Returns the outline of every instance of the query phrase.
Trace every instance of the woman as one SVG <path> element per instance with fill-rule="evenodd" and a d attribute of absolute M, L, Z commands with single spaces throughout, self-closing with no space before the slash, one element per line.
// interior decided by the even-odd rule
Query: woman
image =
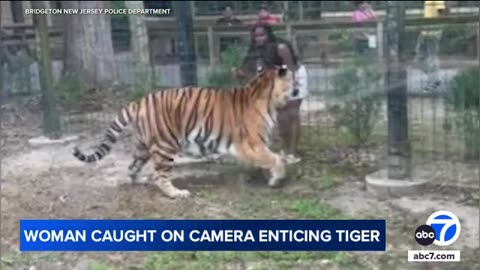
<path fill-rule="evenodd" d="M 244 80 L 248 80 L 252 78 L 260 68 L 267 68 L 272 67 L 277 64 L 284 63 L 293 71 L 295 80 L 294 85 L 298 90 L 298 95 L 292 97 L 286 106 L 279 110 L 278 118 L 279 132 L 282 139 L 283 150 L 287 155 L 287 162 L 292 163 L 300 162 L 300 158 L 296 157 L 296 150 L 300 133 L 300 107 L 303 100 L 308 94 L 307 83 L 307 73 L 305 67 L 299 63 L 290 43 L 275 36 L 270 25 L 260 23 L 255 25 L 251 30 L 251 43 L 241 67 L 233 70 L 234 75 L 237 79 Z"/>

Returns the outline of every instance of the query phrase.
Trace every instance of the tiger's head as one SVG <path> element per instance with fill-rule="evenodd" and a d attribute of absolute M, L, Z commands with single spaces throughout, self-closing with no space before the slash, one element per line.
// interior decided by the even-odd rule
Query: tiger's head
<path fill-rule="evenodd" d="M 290 71 L 286 65 L 280 65 L 272 68 L 264 69 L 259 69 L 257 77 L 254 79 L 252 87 L 261 92 L 260 96 L 269 100 L 274 107 L 283 107 L 287 103 L 290 96 L 295 96 L 296 94 L 293 85 L 294 80 L 292 71 Z"/>

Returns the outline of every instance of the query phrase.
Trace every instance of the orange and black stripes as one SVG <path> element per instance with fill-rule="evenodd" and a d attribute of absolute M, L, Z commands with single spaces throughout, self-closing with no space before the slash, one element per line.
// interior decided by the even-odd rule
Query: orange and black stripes
<path fill-rule="evenodd" d="M 105 135 L 104 139 L 97 148 L 92 154 L 86 155 L 80 151 L 76 146 L 75 146 L 73 155 L 80 160 L 88 163 L 95 162 L 102 159 L 105 156 L 111 151 L 112 145 L 116 143 L 118 137 L 123 130 L 132 120 L 132 115 L 136 114 L 135 110 L 139 107 L 131 103 L 128 107 L 122 109 L 119 113 L 116 118 L 111 124 Z"/>
<path fill-rule="evenodd" d="M 246 137 L 254 137 L 266 144 L 268 134 L 265 134 L 263 126 L 273 118 L 270 103 L 273 98 L 274 80 L 278 71 L 264 71 L 248 83 L 244 87 L 220 90 L 210 88 L 188 87 L 170 89 L 148 94 L 139 101 L 131 103 L 121 110 L 106 132 L 105 137 L 94 152 L 88 155 L 81 152 L 78 148 L 74 148 L 74 156 L 78 159 L 85 162 L 95 162 L 100 160 L 108 154 L 118 139 L 119 135 L 130 122 L 138 133 L 140 140 L 151 154 L 167 162 L 173 161 L 173 155 L 194 144 L 198 149 L 200 155 L 207 155 L 211 153 L 218 153 L 220 145 L 227 150 L 232 143 Z M 264 100 L 265 102 L 261 110 L 256 107 L 254 100 Z"/>

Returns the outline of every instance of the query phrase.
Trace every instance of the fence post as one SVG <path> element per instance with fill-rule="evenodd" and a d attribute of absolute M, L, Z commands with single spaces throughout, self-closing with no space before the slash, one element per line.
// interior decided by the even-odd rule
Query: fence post
<path fill-rule="evenodd" d="M 4 97 L 3 88 L 3 81 L 4 63 L 4 56 L 3 54 L 4 46 L 2 42 L 3 40 L 3 34 L 1 30 L 2 28 L 2 6 L 0 2 L 0 98 L 2 98 Z"/>
<path fill-rule="evenodd" d="M 401 43 L 404 39 L 404 28 L 405 10 L 404 3 L 400 1 L 387 1 L 385 28 L 386 32 L 384 36 L 386 44 L 384 54 L 387 71 L 386 76 L 387 106 L 388 114 L 388 177 L 391 179 L 406 179 L 411 177 L 411 152 L 409 140 L 408 127 L 407 90 L 404 47 Z"/>
<path fill-rule="evenodd" d="M 299 19 L 299 21 L 303 21 L 304 19 L 304 12 L 303 1 L 299 1 L 298 3 L 299 7 L 298 5 Z"/>
<path fill-rule="evenodd" d="M 175 36 L 178 58 L 180 62 L 181 82 L 183 86 L 190 85 L 197 85 L 197 70 L 195 49 L 193 29 L 192 6 L 190 1 L 172 1 L 176 22 L 176 32 Z"/>
<path fill-rule="evenodd" d="M 212 26 L 208 26 L 208 31 L 207 33 L 208 37 L 209 55 L 209 64 L 210 68 L 214 68 L 213 67 L 216 63 L 216 54 L 214 38 L 214 33 L 213 28 Z"/>
<path fill-rule="evenodd" d="M 479 79 L 480 77 L 480 2 L 477 2 L 478 12 L 477 34 L 477 57 L 478 63 Z M 480 85 L 479 87 L 478 92 L 479 101 L 478 110 L 480 110 Z M 477 134 L 477 143 L 480 144 L 480 134 Z M 479 157 L 480 155 L 480 147 L 477 154 Z M 480 115 L 480 111 L 478 111 L 478 115 Z"/>
<path fill-rule="evenodd" d="M 286 29 L 286 32 L 287 40 L 291 41 L 292 37 L 292 28 L 290 23 L 286 23 L 285 25 Z"/>
<path fill-rule="evenodd" d="M 38 52 L 40 80 L 42 97 L 43 125 L 44 135 L 53 139 L 57 139 L 61 136 L 60 121 L 56 106 L 55 97 L 53 91 L 53 79 L 51 67 L 48 31 L 47 23 L 47 19 L 45 15 L 33 14 L 33 21 L 35 28 L 35 33 L 38 46 Z M 32 9 L 45 9 L 45 1 L 31 1 Z"/>
<path fill-rule="evenodd" d="M 384 31 L 384 26 L 382 21 L 378 21 L 377 24 L 377 53 L 378 59 L 382 59 L 383 58 L 384 48 L 384 35 L 383 37 Z"/>

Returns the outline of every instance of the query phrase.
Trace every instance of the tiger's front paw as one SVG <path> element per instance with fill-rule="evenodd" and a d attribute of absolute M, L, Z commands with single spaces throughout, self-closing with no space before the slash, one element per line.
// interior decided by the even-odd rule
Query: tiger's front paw
<path fill-rule="evenodd" d="M 155 182 L 155 183 L 165 195 L 171 199 L 182 199 L 190 197 L 191 195 L 189 191 L 184 189 L 184 190 L 176 188 L 170 181 L 164 179 L 160 179 Z"/>
<path fill-rule="evenodd" d="M 286 175 L 285 165 L 285 161 L 283 157 L 280 155 L 281 156 L 277 156 L 275 165 L 270 171 L 271 176 L 267 184 L 271 187 L 277 187 L 282 179 L 284 179 Z"/>

